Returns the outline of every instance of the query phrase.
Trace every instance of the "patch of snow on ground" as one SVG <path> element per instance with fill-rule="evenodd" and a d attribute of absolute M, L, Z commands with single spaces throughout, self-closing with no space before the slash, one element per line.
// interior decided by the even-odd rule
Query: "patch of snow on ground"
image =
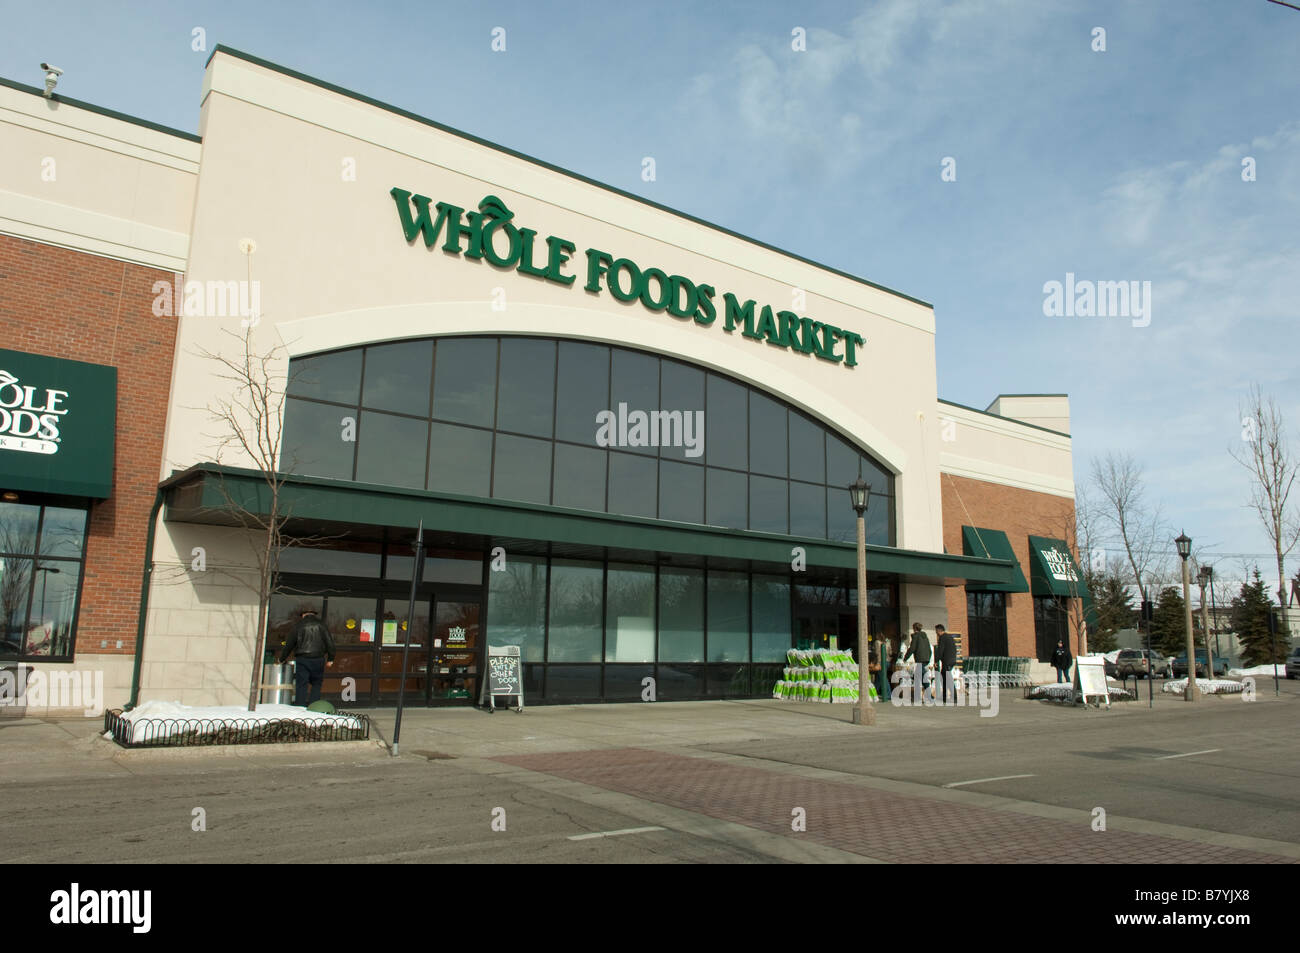
<path fill-rule="evenodd" d="M 176 725 L 173 730 L 177 732 L 196 730 L 203 735 L 215 733 L 232 724 L 253 722 L 267 724 L 278 721 L 289 720 L 315 725 L 335 725 L 345 728 L 362 728 L 363 724 L 357 717 L 309 711 L 302 707 L 274 704 L 260 704 L 254 713 L 240 706 L 219 706 L 197 707 L 186 706 L 174 701 L 147 701 L 120 717 L 131 725 L 132 743 L 140 743 L 146 739 L 147 721 L 158 719 L 174 720 L 185 723 Z M 154 725 L 152 737 L 160 738 L 172 733 L 161 731 Z"/>
<path fill-rule="evenodd" d="M 1243 669 L 1239 668 L 1230 669 L 1227 673 L 1229 677 L 1273 677 L 1275 673 L 1280 678 L 1285 678 L 1285 666 L 1283 662 L 1273 666 L 1261 665 Z"/>
<path fill-rule="evenodd" d="M 1242 692 L 1244 687 L 1241 682 L 1227 679 L 1212 679 L 1198 678 L 1196 682 L 1199 691 L 1204 694 L 1230 694 Z M 1184 694 L 1186 690 L 1187 678 L 1166 681 L 1162 689 L 1164 693 Z"/>

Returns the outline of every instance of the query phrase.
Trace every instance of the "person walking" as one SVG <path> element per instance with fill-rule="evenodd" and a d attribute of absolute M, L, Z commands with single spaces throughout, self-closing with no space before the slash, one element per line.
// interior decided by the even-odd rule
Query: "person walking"
<path fill-rule="evenodd" d="M 957 650 L 955 640 L 946 630 L 945 626 L 936 623 L 935 630 L 937 638 L 936 655 L 939 668 L 938 675 L 941 685 L 943 703 L 947 704 L 947 697 L 950 688 L 953 696 L 953 703 L 957 704 L 957 698 L 954 672 L 957 660 Z"/>
<path fill-rule="evenodd" d="M 336 650 L 331 634 L 314 609 L 308 608 L 301 611 L 299 622 L 290 633 L 280 652 L 279 661 L 283 665 L 292 653 L 297 661 L 295 676 L 295 706 L 306 707 L 320 699 L 325 666 L 333 664 Z"/>
<path fill-rule="evenodd" d="M 1057 683 L 1069 682 L 1068 673 L 1073 660 L 1071 654 L 1062 641 L 1058 640 L 1057 646 L 1051 657 L 1051 663 L 1057 670 Z"/>
<path fill-rule="evenodd" d="M 914 659 L 915 663 L 913 682 L 914 695 L 916 702 L 920 703 L 924 696 L 924 691 L 928 684 L 927 676 L 927 667 L 932 657 L 932 650 L 928 635 L 923 629 L 921 623 L 913 622 L 911 643 L 903 659 L 906 663 L 909 659 Z"/>

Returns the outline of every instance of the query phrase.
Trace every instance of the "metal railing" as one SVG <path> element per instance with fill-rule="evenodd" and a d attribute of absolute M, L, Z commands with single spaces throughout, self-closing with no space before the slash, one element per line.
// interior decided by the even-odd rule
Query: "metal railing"
<path fill-rule="evenodd" d="M 119 708 L 105 711 L 104 729 L 120 746 L 128 748 L 155 747 L 183 747 L 240 744 L 273 744 L 303 742 L 368 740 L 370 736 L 370 718 L 363 713 L 338 711 L 334 714 L 343 718 L 310 721 L 296 718 L 279 718 L 272 720 L 236 719 L 132 719 Z"/>

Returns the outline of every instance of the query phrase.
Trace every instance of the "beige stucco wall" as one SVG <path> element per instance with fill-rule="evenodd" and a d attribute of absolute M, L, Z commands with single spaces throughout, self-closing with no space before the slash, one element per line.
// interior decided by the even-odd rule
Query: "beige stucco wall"
<path fill-rule="evenodd" d="M 940 402 L 936 407 L 937 423 L 935 430 L 940 472 L 1073 499 L 1074 494 L 1071 437 L 1034 427 L 1029 427 L 976 410 Z"/>
<path fill-rule="evenodd" d="M 68 104 L 0 85 L 0 232 L 173 271 L 183 270 L 187 255 L 200 149 L 197 142 Z"/>

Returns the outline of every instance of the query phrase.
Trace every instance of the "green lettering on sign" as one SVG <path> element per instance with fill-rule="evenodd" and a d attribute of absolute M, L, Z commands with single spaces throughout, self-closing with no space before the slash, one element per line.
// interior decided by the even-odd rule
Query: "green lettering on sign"
<path fill-rule="evenodd" d="M 563 272 L 577 246 L 572 242 L 556 236 L 547 236 L 543 253 L 537 230 L 516 226 L 513 213 L 498 196 L 486 195 L 475 210 L 467 212 L 464 208 L 394 187 L 390 190 L 406 242 L 413 243 L 418 236 L 430 250 L 442 239 L 441 251 L 475 261 L 486 259 L 488 265 L 570 287 L 579 276 Z M 705 328 L 713 325 L 718 315 L 715 286 L 694 282 L 690 277 L 635 263 L 596 248 L 587 248 L 584 290 L 597 295 L 607 290 L 614 299 L 625 304 L 637 301 L 650 312 L 662 312 Z M 858 349 L 866 345 L 862 336 L 787 310 L 773 311 L 772 306 L 748 299 L 743 302 L 728 291 L 723 296 L 724 332 L 741 331 L 741 336 L 852 368 L 856 366 Z M 845 353 L 836 353 L 842 340 Z"/>

